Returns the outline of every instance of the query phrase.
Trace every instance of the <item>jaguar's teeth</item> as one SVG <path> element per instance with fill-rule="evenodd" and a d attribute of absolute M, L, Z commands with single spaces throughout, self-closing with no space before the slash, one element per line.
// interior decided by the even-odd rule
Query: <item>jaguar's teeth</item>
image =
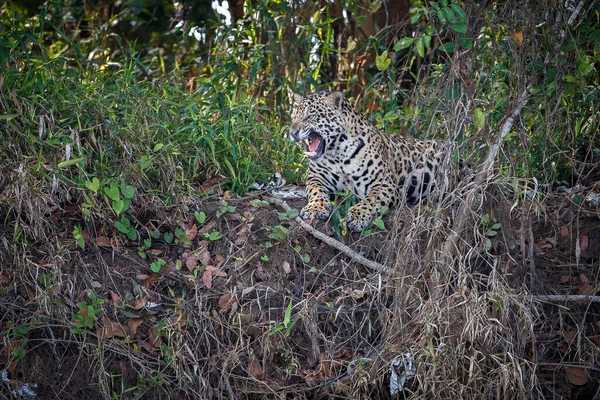
<path fill-rule="evenodd" d="M 317 152 L 313 152 L 305 151 L 304 154 L 308 157 L 313 157 L 317 155 Z"/>

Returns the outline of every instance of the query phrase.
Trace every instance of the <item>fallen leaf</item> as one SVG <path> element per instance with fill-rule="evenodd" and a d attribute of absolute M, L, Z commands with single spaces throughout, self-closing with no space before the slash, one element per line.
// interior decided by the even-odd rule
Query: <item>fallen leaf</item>
<path fill-rule="evenodd" d="M 568 344 L 572 344 L 577 334 L 577 332 L 575 331 L 571 331 L 567 332 L 563 332 L 563 337 L 564 335 L 565 340 Z"/>
<path fill-rule="evenodd" d="M 202 275 L 202 280 L 205 285 L 208 289 L 211 289 L 212 285 L 212 274 L 210 271 L 206 270 L 205 270 Z"/>
<path fill-rule="evenodd" d="M 198 235 L 202 235 L 209 232 L 210 231 L 214 229 L 212 228 L 216 225 L 216 221 L 211 221 L 203 226 L 202 228 L 197 231 Z"/>
<path fill-rule="evenodd" d="M 120 323 L 111 321 L 108 317 L 102 315 L 102 326 L 100 329 L 100 334 L 108 338 L 117 337 L 123 338 L 127 337 L 127 333 L 124 328 Z"/>
<path fill-rule="evenodd" d="M 571 276 L 569 275 L 562 275 L 560 278 L 560 283 L 567 283 L 571 281 Z"/>
<path fill-rule="evenodd" d="M 257 379 L 263 374 L 263 370 L 259 362 L 253 357 L 248 364 L 248 373 L 252 376 Z"/>
<path fill-rule="evenodd" d="M 267 279 L 267 276 L 264 270 L 263 266 L 262 261 L 257 261 L 256 266 L 255 272 L 258 279 L 263 280 Z"/>
<path fill-rule="evenodd" d="M 581 273 L 579 279 L 580 277 L 580 281 L 585 284 L 589 284 L 590 282 L 589 278 L 585 275 L 586 274 Z"/>
<path fill-rule="evenodd" d="M 562 237 L 566 237 L 569 236 L 569 230 L 567 226 L 566 226 L 561 229 L 560 234 Z"/>
<path fill-rule="evenodd" d="M 132 338 L 136 335 L 138 327 L 142 324 L 144 320 L 141 318 L 129 318 L 127 321 L 128 329 L 129 333 Z"/>
<path fill-rule="evenodd" d="M 100 236 L 96 238 L 96 244 L 103 247 L 112 247 L 112 245 L 111 241 L 108 237 L 104 236 Z"/>
<path fill-rule="evenodd" d="M 154 328 L 150 328 L 148 331 L 149 339 L 151 345 L 156 349 L 160 348 L 162 344 L 162 338 L 159 332 Z"/>
<path fill-rule="evenodd" d="M 290 262 L 284 261 L 282 265 L 283 271 L 284 269 L 285 274 L 290 274 L 291 272 L 291 267 L 289 263 Z"/>
<path fill-rule="evenodd" d="M 221 254 L 220 253 L 215 256 L 215 266 L 218 268 L 220 268 L 223 264 L 225 261 L 225 257 Z"/>
<path fill-rule="evenodd" d="M 580 238 L 580 247 L 582 251 L 587 250 L 589 243 L 588 236 L 586 235 L 581 235 Z"/>
<path fill-rule="evenodd" d="M 594 291 L 594 287 L 592 285 L 588 284 L 585 284 L 579 289 L 578 294 L 581 295 L 590 295 Z"/>
<path fill-rule="evenodd" d="M 580 367 L 565 367 L 565 371 L 567 378 L 571 384 L 578 386 L 585 385 L 588 381 L 588 377 L 587 373 L 585 369 Z"/>
<path fill-rule="evenodd" d="M 82 237 L 84 240 L 86 244 L 88 244 L 90 240 L 90 235 L 88 231 L 84 229 L 81 232 Z"/>
<path fill-rule="evenodd" d="M 231 310 L 233 306 L 238 300 L 236 295 L 234 294 L 227 293 L 225 294 L 224 294 L 219 298 L 218 305 L 222 310 L 227 311 Z"/>
<path fill-rule="evenodd" d="M 118 294 L 111 290 L 109 290 L 110 295 L 113 302 L 114 303 L 118 306 L 121 306 L 122 304 L 122 299 Z"/>
<path fill-rule="evenodd" d="M 537 241 L 536 244 L 538 247 L 545 249 L 551 249 L 553 246 L 547 239 L 544 239 Z"/>
<path fill-rule="evenodd" d="M 187 237 L 190 241 L 194 240 L 197 235 L 198 231 L 197 227 L 195 224 L 191 224 L 193 225 L 188 229 L 184 229 L 184 231 Z"/>
<path fill-rule="evenodd" d="M 187 269 L 191 272 L 193 271 L 198 261 L 198 258 L 194 256 L 190 256 L 185 259 L 185 264 Z"/>
<path fill-rule="evenodd" d="M 214 266 L 210 265 L 209 265 L 205 267 L 205 271 L 210 271 L 211 274 L 214 275 L 221 277 L 226 277 L 227 275 L 228 274 L 223 271 L 222 271 L 218 268 Z"/>
<path fill-rule="evenodd" d="M 139 298 L 137 299 L 135 304 L 133 307 L 133 309 L 137 310 L 141 309 L 145 306 L 148 301 L 148 299 L 145 295 L 143 298 Z"/>

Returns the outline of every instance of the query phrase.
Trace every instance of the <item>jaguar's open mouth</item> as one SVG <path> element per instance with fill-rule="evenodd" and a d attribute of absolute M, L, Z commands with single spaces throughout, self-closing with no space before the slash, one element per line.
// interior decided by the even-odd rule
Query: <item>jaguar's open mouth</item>
<path fill-rule="evenodd" d="M 308 137 L 307 137 L 302 141 L 306 143 L 307 149 L 304 153 L 309 159 L 313 160 L 323 156 L 325 144 L 323 138 L 319 135 L 313 132 L 311 132 Z"/>

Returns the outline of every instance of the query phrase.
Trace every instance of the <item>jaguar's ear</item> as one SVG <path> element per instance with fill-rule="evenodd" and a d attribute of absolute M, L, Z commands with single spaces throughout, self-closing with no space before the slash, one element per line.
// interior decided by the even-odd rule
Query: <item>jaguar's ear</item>
<path fill-rule="evenodd" d="M 303 98 L 304 97 L 296 93 L 293 93 L 293 97 L 295 105 L 298 105 L 302 102 Z"/>
<path fill-rule="evenodd" d="M 326 96 L 326 101 L 335 108 L 341 109 L 343 103 L 344 97 L 342 93 L 338 91 L 335 91 Z"/>

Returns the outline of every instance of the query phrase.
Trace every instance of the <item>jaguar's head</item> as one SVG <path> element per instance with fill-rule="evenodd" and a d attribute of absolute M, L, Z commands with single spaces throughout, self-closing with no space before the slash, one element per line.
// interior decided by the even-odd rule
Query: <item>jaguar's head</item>
<path fill-rule="evenodd" d="M 325 152 L 336 136 L 340 135 L 345 132 L 343 113 L 344 98 L 342 93 L 337 91 L 331 93 L 325 92 L 321 92 L 304 97 L 294 93 L 295 108 L 292 114 L 292 122 L 289 132 L 290 139 L 295 142 L 305 142 L 307 149 L 304 154 L 311 160 L 315 160 L 323 156 Z"/>

